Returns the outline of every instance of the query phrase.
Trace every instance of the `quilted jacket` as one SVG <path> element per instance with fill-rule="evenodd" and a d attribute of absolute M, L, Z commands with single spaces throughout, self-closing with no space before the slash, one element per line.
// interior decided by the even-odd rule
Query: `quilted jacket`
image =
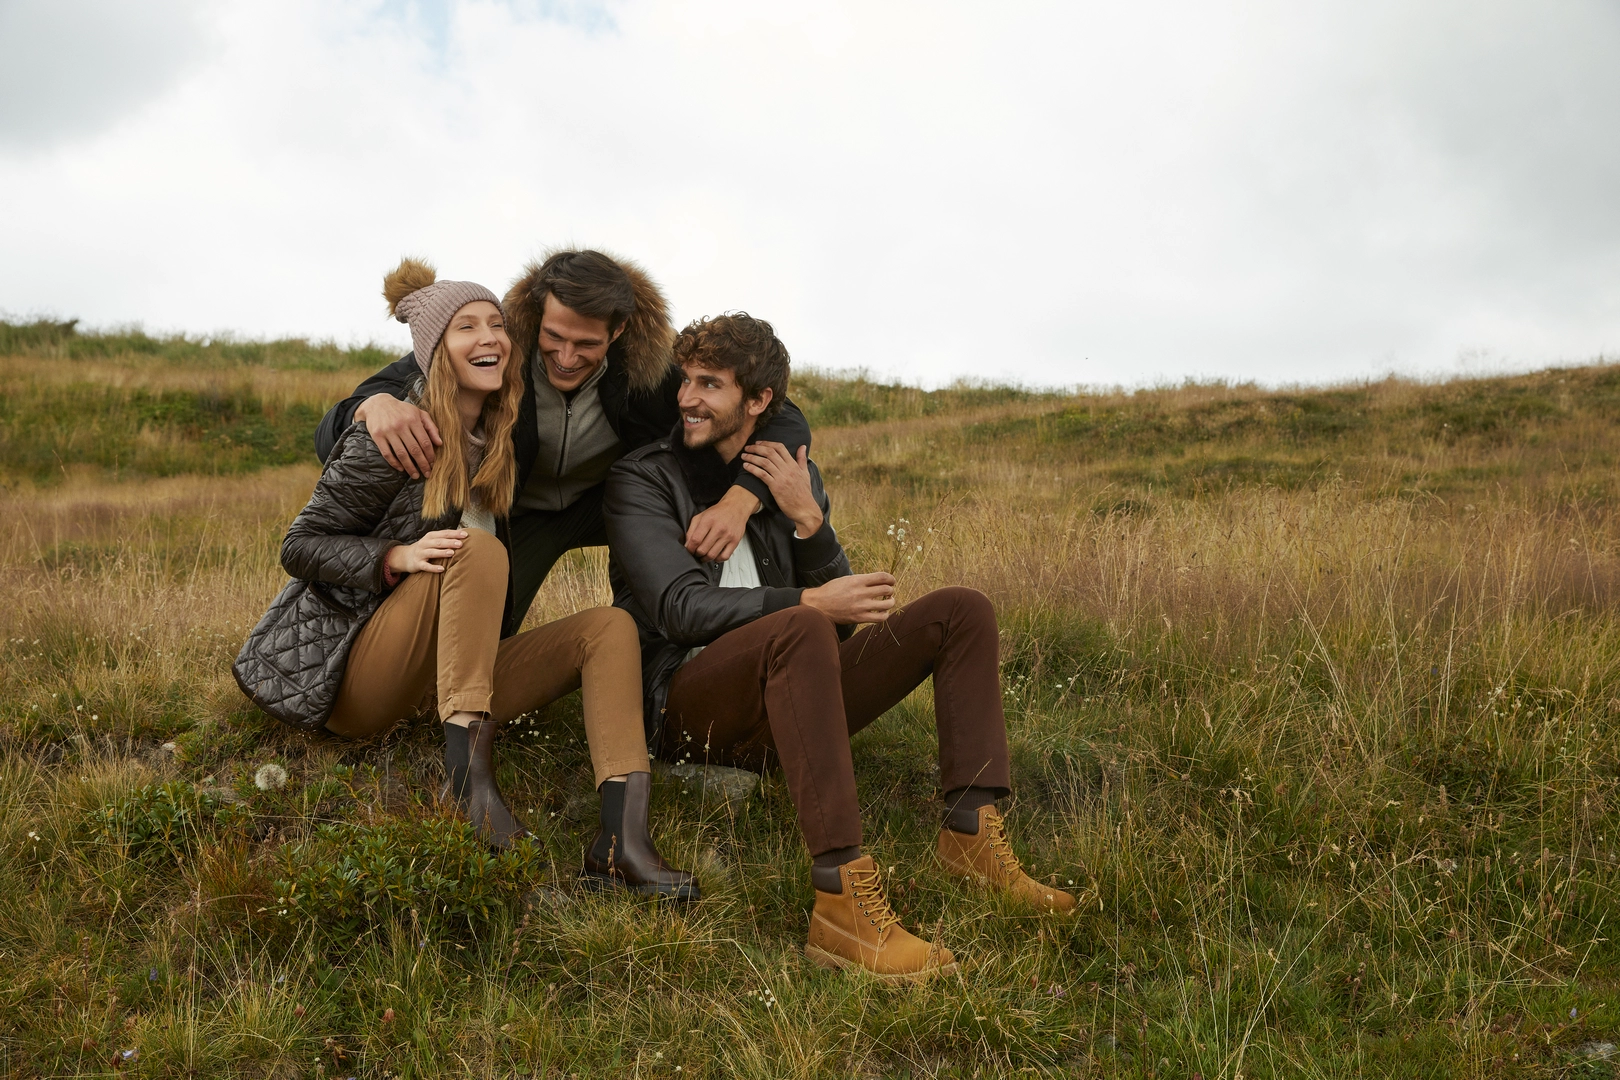
<path fill-rule="evenodd" d="M 455 527 L 459 513 L 434 522 L 422 522 L 423 483 L 388 465 L 362 422 L 352 425 L 336 443 L 310 500 L 289 528 L 281 548 L 281 565 L 293 578 L 322 582 L 379 600 L 384 592 L 383 560 L 391 546 L 413 543 L 428 531 Z"/>
<path fill-rule="evenodd" d="M 351 427 L 337 443 L 309 501 L 291 525 L 281 547 L 281 563 L 292 578 L 245 643 L 232 669 L 240 686 L 264 711 L 296 727 L 312 731 L 322 728 L 336 700 L 349 647 L 385 598 L 384 559 L 390 547 L 413 543 L 428 531 L 453 527 L 460 515 L 452 514 L 435 521 L 422 521 L 423 483 L 389 467 L 362 422 Z"/>
<path fill-rule="evenodd" d="M 809 465 L 812 492 L 823 512 L 822 528 L 808 539 L 797 539 L 792 522 L 772 504 L 754 515 L 745 526 L 762 586 L 755 588 L 721 588 L 722 563 L 699 559 L 684 548 L 685 529 L 692 516 L 721 498 L 740 472 L 741 456 L 727 464 L 713 449 L 689 450 L 681 442 L 678 428 L 663 440 L 631 452 L 615 463 L 607 482 L 603 513 L 610 546 L 610 578 L 616 606 L 626 609 L 637 622 L 642 652 L 645 732 L 651 745 L 657 747 L 669 685 L 692 647 L 706 644 L 763 616 L 798 604 L 803 590 L 852 573 L 849 562 L 830 522 L 830 504 L 814 461 Z M 839 626 L 839 637 L 848 637 L 854 627 Z"/>

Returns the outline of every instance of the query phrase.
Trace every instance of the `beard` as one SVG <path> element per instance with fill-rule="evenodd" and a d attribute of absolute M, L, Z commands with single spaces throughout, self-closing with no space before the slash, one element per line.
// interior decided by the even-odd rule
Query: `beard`
<path fill-rule="evenodd" d="M 688 449 L 698 449 L 716 444 L 737 433 L 746 423 L 748 419 L 746 407 L 747 403 L 745 398 L 732 412 L 723 414 L 710 414 L 708 430 L 701 434 L 687 430 L 683 430 L 683 441 Z M 683 412 L 683 429 L 685 426 Z"/>

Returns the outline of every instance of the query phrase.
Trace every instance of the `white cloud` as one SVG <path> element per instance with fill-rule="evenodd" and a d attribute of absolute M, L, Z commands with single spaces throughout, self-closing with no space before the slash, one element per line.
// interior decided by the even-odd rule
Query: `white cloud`
<path fill-rule="evenodd" d="M 118 0 L 2 0 L 0 8 L 0 143 L 31 150 L 109 126 L 150 100 L 186 73 L 199 57 L 204 44 L 198 25 L 196 0 L 144 0 L 139 6 Z"/>
<path fill-rule="evenodd" d="M 682 319 L 739 306 L 772 320 L 799 363 L 864 367 L 932 384 L 960 375 L 1046 382 L 1143 382 L 1203 374 L 1280 381 L 1444 368 L 1483 353 L 1515 366 L 1585 358 L 1620 345 L 1620 151 L 1614 142 L 1620 17 L 1607 5 L 1372 4 L 1334 10 L 1288 4 L 1008 5 L 511 4 L 479 0 L 333 4 L 212 4 L 209 58 L 107 129 L 0 156 L 0 196 L 29 211 L 0 218 L 0 308 L 187 329 L 405 340 L 381 315 L 380 275 L 403 252 L 425 254 L 446 273 L 503 288 L 525 259 L 559 243 L 600 246 L 637 258 L 666 284 Z M 118 100 L 126 77 L 113 70 L 96 93 Z"/>

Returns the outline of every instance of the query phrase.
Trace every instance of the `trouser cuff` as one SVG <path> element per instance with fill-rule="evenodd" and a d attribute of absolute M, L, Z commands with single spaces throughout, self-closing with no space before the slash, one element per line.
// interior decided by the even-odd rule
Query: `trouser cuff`
<path fill-rule="evenodd" d="M 449 696 L 440 698 L 438 708 L 440 719 L 444 721 L 457 712 L 473 712 L 487 715 L 491 712 L 492 698 L 492 690 L 470 690 L 458 692 Z"/>
<path fill-rule="evenodd" d="M 650 772 L 649 758 L 644 754 L 639 757 L 628 757 L 615 759 L 599 763 L 593 761 L 595 784 L 598 788 L 611 777 L 638 772 Z"/>

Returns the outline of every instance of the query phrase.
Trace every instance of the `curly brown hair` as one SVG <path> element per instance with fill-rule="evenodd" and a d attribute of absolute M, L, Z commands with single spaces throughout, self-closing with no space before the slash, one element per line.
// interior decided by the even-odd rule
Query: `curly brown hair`
<path fill-rule="evenodd" d="M 771 400 L 759 417 L 761 423 L 777 412 L 786 399 L 790 372 L 790 356 L 769 323 L 739 311 L 693 321 L 680 332 L 674 343 L 674 360 L 677 365 L 693 364 L 707 369 L 732 371 L 747 400 L 760 398 L 767 387 L 772 391 Z"/>

